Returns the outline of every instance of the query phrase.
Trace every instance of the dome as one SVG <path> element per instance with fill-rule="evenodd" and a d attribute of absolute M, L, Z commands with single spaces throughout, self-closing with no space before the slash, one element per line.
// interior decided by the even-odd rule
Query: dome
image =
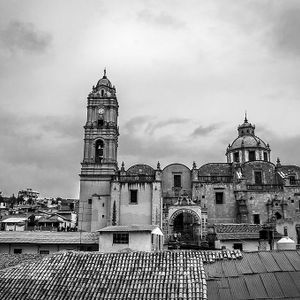
<path fill-rule="evenodd" d="M 106 73 L 106 69 L 104 70 L 104 74 L 103 76 L 98 82 L 96 86 L 96 88 L 99 88 L 101 86 L 105 86 L 111 88 L 112 88 L 112 85 L 109 79 L 107 78 Z"/>
<path fill-rule="evenodd" d="M 261 139 L 255 135 L 255 126 L 248 122 L 247 118 L 245 115 L 244 123 L 238 126 L 238 136 L 232 143 L 228 145 L 226 152 L 227 160 L 228 163 L 236 162 L 237 163 L 244 163 L 248 161 L 262 160 L 265 161 L 270 162 L 270 149 L 269 144 L 266 143 Z"/>
<path fill-rule="evenodd" d="M 109 80 L 106 76 L 106 69 L 104 69 L 104 73 L 103 77 L 99 80 L 96 86 L 96 88 L 99 88 L 101 86 L 105 86 L 111 88 L 112 88 L 111 82 Z"/>
<path fill-rule="evenodd" d="M 155 174 L 155 170 L 151 167 L 149 165 L 143 164 L 137 164 L 132 166 L 127 170 L 127 174 L 132 175 L 153 175 Z"/>
<path fill-rule="evenodd" d="M 231 146 L 230 147 L 231 150 L 236 149 L 243 148 L 241 147 L 250 148 L 268 148 L 264 141 L 263 141 L 259 138 L 257 136 L 251 135 L 243 135 L 245 136 L 241 136 L 234 140 Z"/>

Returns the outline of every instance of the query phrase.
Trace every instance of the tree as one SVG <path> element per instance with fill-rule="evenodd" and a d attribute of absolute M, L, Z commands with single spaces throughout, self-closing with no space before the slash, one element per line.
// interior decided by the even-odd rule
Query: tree
<path fill-rule="evenodd" d="M 117 217 L 116 214 L 116 204 L 114 200 L 113 206 L 112 219 L 112 225 L 115 226 L 116 224 L 116 220 L 117 222 L 116 217 Z"/>

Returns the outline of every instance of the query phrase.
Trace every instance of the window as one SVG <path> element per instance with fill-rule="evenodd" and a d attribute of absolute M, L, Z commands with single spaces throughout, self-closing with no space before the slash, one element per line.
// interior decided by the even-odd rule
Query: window
<path fill-rule="evenodd" d="M 253 214 L 253 223 L 256 224 L 260 224 L 260 215 L 258 214 Z"/>
<path fill-rule="evenodd" d="M 249 151 L 249 161 L 255 161 L 256 160 L 255 155 L 255 151 Z"/>
<path fill-rule="evenodd" d="M 175 175 L 174 176 L 174 187 L 181 187 L 181 175 L 177 175 L 179 174 Z"/>
<path fill-rule="evenodd" d="M 243 249 L 243 244 L 241 243 L 234 243 L 233 245 L 233 249 L 240 250 L 242 251 Z"/>
<path fill-rule="evenodd" d="M 294 176 L 289 176 L 290 185 L 295 185 L 296 183 L 296 177 Z"/>
<path fill-rule="evenodd" d="M 22 254 L 22 249 L 14 249 L 14 254 Z"/>
<path fill-rule="evenodd" d="M 267 152 L 264 152 L 264 161 L 268 161 L 268 156 Z"/>
<path fill-rule="evenodd" d="M 38 252 L 42 255 L 46 255 L 50 254 L 50 251 L 48 250 L 41 250 Z"/>
<path fill-rule="evenodd" d="M 104 216 L 106 215 L 102 215 L 102 218 L 106 217 Z"/>
<path fill-rule="evenodd" d="M 275 215 L 276 219 L 278 220 L 282 219 L 282 217 L 280 213 L 278 212 L 276 212 Z"/>
<path fill-rule="evenodd" d="M 98 140 L 96 143 L 95 160 L 97 163 L 101 163 L 103 159 L 104 153 L 104 142 L 102 140 Z"/>
<path fill-rule="evenodd" d="M 104 120 L 102 119 L 98 119 L 98 127 L 102 127 L 104 124 Z"/>
<path fill-rule="evenodd" d="M 92 204 L 92 199 L 90 199 L 92 198 L 88 199 L 88 204 Z"/>
<path fill-rule="evenodd" d="M 223 204 L 223 192 L 217 192 L 215 193 L 216 199 L 216 204 Z"/>
<path fill-rule="evenodd" d="M 104 95 L 104 90 L 102 88 L 101 93 L 101 97 L 105 96 Z"/>
<path fill-rule="evenodd" d="M 262 172 L 260 171 L 256 171 L 255 170 L 254 175 L 255 184 L 262 184 Z"/>
<path fill-rule="evenodd" d="M 116 244 L 129 244 L 129 233 L 113 233 L 113 243 Z"/>
<path fill-rule="evenodd" d="M 234 162 L 239 162 L 239 152 L 235 152 L 234 155 Z"/>
<path fill-rule="evenodd" d="M 137 194 L 138 191 L 136 190 L 130 190 L 130 204 L 136 204 L 138 203 Z"/>
<path fill-rule="evenodd" d="M 106 204 L 102 203 L 102 207 L 106 206 L 104 205 Z"/>

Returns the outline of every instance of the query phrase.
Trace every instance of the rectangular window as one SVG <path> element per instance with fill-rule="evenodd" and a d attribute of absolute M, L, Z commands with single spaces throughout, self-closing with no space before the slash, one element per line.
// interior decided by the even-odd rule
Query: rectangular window
<path fill-rule="evenodd" d="M 256 160 L 255 155 L 255 151 L 249 151 L 249 161 L 255 161 Z"/>
<path fill-rule="evenodd" d="M 295 185 L 296 184 L 296 180 L 295 176 L 289 176 L 290 185 Z"/>
<path fill-rule="evenodd" d="M 233 249 L 240 250 L 242 251 L 243 249 L 243 244 L 241 243 L 234 243 L 233 245 Z"/>
<path fill-rule="evenodd" d="M 239 152 L 235 152 L 234 155 L 234 162 L 239 162 Z"/>
<path fill-rule="evenodd" d="M 113 244 L 129 244 L 129 233 L 113 233 Z"/>
<path fill-rule="evenodd" d="M 22 254 L 22 249 L 14 249 L 14 254 Z"/>
<path fill-rule="evenodd" d="M 38 252 L 42 255 L 46 255 L 50 254 L 50 251 L 48 250 L 41 250 Z"/>
<path fill-rule="evenodd" d="M 260 224 L 260 215 L 258 214 L 253 214 L 253 223 L 256 224 Z"/>
<path fill-rule="evenodd" d="M 262 184 L 262 172 L 260 171 L 255 171 L 254 174 L 255 184 Z"/>
<path fill-rule="evenodd" d="M 216 204 L 223 204 L 223 192 L 216 192 L 215 194 L 216 200 Z"/>
<path fill-rule="evenodd" d="M 174 175 L 174 187 L 181 187 L 181 175 Z"/>
<path fill-rule="evenodd" d="M 136 190 L 130 190 L 130 204 L 136 204 L 138 203 L 137 194 L 138 191 Z"/>
<path fill-rule="evenodd" d="M 88 204 L 92 204 L 92 199 L 88 199 Z"/>
<path fill-rule="evenodd" d="M 267 152 L 264 152 L 264 161 L 268 161 L 268 156 Z"/>

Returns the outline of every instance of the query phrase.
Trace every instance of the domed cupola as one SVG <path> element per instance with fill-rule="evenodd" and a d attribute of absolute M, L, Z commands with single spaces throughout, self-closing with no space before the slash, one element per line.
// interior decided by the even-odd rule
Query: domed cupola
<path fill-rule="evenodd" d="M 249 161 L 254 161 L 259 160 L 266 161 L 270 161 L 270 149 L 269 144 L 266 144 L 265 142 L 255 135 L 255 126 L 248 122 L 246 115 L 245 119 L 243 124 L 238 126 L 238 136 L 228 147 L 226 153 L 228 164 L 233 162 L 238 163 L 243 163 Z"/>
<path fill-rule="evenodd" d="M 106 69 L 104 69 L 104 74 L 102 78 L 98 81 L 96 86 L 93 86 L 93 89 L 91 94 L 89 95 L 93 96 L 97 95 L 98 96 L 106 98 L 109 97 L 114 97 L 116 92 L 116 90 L 114 86 L 113 87 L 109 79 L 107 78 L 106 73 Z"/>
<path fill-rule="evenodd" d="M 250 123 L 248 123 L 247 116 L 245 116 L 245 119 L 243 124 L 238 126 L 238 131 L 239 137 L 246 135 L 255 135 L 255 125 L 253 125 Z"/>

